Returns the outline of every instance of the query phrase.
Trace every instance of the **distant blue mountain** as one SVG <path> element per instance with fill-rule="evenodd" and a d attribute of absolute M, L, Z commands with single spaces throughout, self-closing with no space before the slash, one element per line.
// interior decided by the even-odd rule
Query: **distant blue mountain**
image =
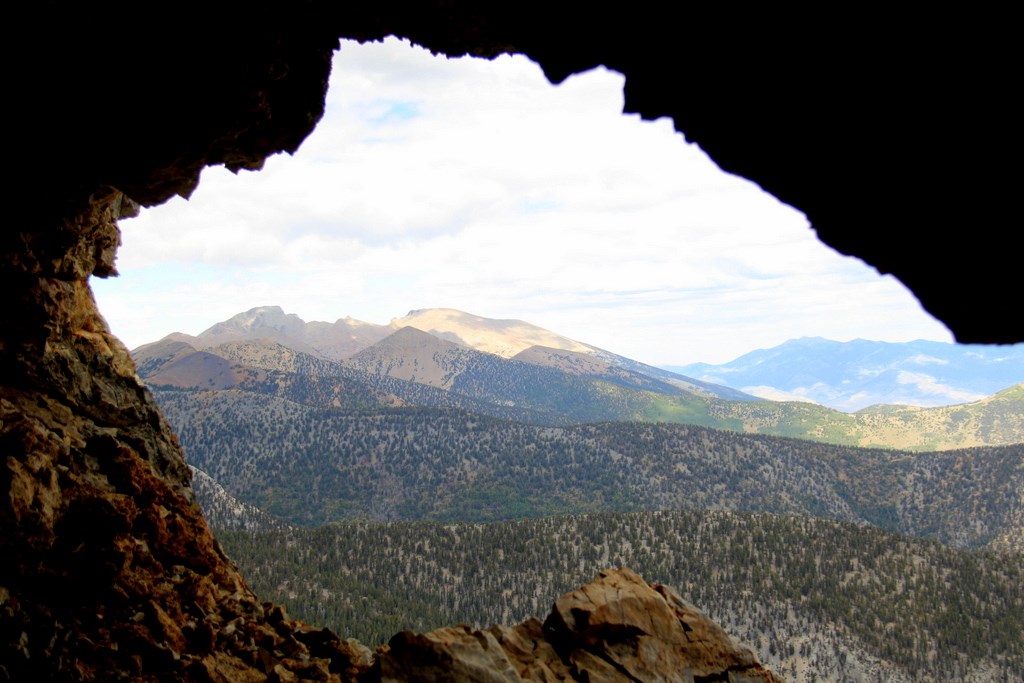
<path fill-rule="evenodd" d="M 877 403 L 939 406 L 972 402 L 1024 381 L 1024 344 L 1008 346 L 963 345 L 921 340 L 903 343 L 879 342 L 859 339 L 848 342 L 838 342 L 818 337 L 807 337 L 788 341 L 774 348 L 753 351 L 721 366 L 699 363 L 681 366 L 663 366 L 668 370 L 704 381 L 720 384 L 762 397 L 781 400 L 807 400 L 850 413 Z"/>

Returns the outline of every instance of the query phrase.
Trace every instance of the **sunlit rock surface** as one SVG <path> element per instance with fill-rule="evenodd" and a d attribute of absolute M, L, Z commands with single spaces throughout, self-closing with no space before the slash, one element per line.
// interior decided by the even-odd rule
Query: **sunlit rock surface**
<path fill-rule="evenodd" d="M 515 627 L 494 626 L 484 630 L 472 630 L 465 626 L 443 628 L 425 634 L 399 633 L 381 652 L 373 674 L 386 683 L 405 681 L 680 681 L 776 682 L 781 680 L 757 662 L 752 652 L 736 643 L 729 635 L 666 586 L 650 585 L 629 569 L 603 571 L 596 580 L 559 598 L 544 623 L 532 618 Z"/>

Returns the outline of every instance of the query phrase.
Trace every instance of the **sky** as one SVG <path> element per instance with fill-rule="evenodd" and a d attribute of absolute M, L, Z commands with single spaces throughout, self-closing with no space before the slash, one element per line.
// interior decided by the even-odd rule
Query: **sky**
<path fill-rule="evenodd" d="M 192 334 L 255 306 L 277 305 L 307 321 L 348 317 L 380 324 L 419 308 L 455 308 L 486 317 L 522 319 L 567 336 L 649 364 L 719 363 L 802 336 L 893 341 L 953 339 L 897 280 L 819 243 L 804 216 L 744 179 L 726 174 L 663 119 L 651 122 L 623 113 L 622 75 L 599 67 L 552 87 L 536 64 L 519 55 L 488 60 L 441 58 L 393 38 L 381 43 L 344 43 L 335 58 L 324 119 L 295 155 L 272 156 L 259 173 L 208 168 L 189 201 L 177 198 L 121 222 L 123 241 L 117 263 L 121 276 L 92 282 L 100 310 L 113 330 L 131 349 L 176 331 Z"/>

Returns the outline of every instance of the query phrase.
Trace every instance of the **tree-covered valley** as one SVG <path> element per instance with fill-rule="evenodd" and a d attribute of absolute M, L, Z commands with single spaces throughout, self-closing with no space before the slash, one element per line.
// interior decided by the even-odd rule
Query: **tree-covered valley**
<path fill-rule="evenodd" d="M 237 497 L 294 524 L 316 524 L 347 519 L 489 521 L 586 512 L 716 508 L 805 515 L 870 524 L 889 530 L 931 538 L 959 547 L 974 548 L 990 544 L 1019 545 L 1024 518 L 1024 460 L 1021 447 L 1009 446 L 913 454 L 896 450 L 859 449 L 681 425 L 623 422 L 547 427 L 490 418 L 458 410 L 400 409 L 353 411 L 313 407 L 253 392 L 157 391 L 156 396 L 193 464 L 208 473 Z"/>
<path fill-rule="evenodd" d="M 600 569 L 621 564 L 674 588 L 756 649 L 761 659 L 793 681 L 1020 680 L 1024 673 L 1024 576 L 1024 384 L 969 405 L 932 408 L 881 405 L 846 414 L 813 404 L 767 401 L 667 372 L 516 324 L 518 337 L 402 329 L 282 324 L 271 340 L 251 338 L 247 319 L 212 327 L 207 339 L 167 339 L 136 351 L 139 368 L 195 469 L 193 489 L 224 546 L 262 596 L 284 604 L 297 616 L 376 646 L 403 629 L 423 630 L 459 622 L 481 626 L 543 615 L 557 595 L 591 580 Z"/>
<path fill-rule="evenodd" d="M 401 629 L 426 630 L 450 623 L 510 623 L 545 612 L 555 596 L 589 580 L 603 567 L 624 565 L 676 589 L 756 650 L 761 659 L 792 680 L 1014 680 L 1022 674 L 1024 459 L 1019 445 L 924 453 L 854 448 L 681 425 L 621 422 L 548 427 L 487 417 L 456 409 L 403 408 L 356 410 L 311 406 L 252 391 L 156 391 L 156 395 L 198 471 L 194 484 L 221 541 L 261 595 L 288 606 L 295 616 L 376 645 Z"/>
<path fill-rule="evenodd" d="M 1019 555 L 988 551 L 960 551 L 935 542 L 884 532 L 870 525 L 832 522 L 799 516 L 688 510 L 556 517 L 484 524 L 423 522 L 348 522 L 312 528 L 219 532 L 223 544 L 261 595 L 288 606 L 294 615 L 371 644 L 382 643 L 401 629 L 426 630 L 458 622 L 476 626 L 516 623 L 529 615 L 543 615 L 556 596 L 592 579 L 602 567 L 629 566 L 647 579 L 670 585 L 758 652 L 761 659 L 792 681 L 832 681 L 1020 680 L 1024 673 L 1024 579 Z"/>

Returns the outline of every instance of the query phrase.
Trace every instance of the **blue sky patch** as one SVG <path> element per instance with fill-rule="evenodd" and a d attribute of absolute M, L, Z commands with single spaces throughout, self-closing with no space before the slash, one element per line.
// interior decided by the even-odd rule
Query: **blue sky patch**
<path fill-rule="evenodd" d="M 363 113 L 367 122 L 374 125 L 389 125 L 405 122 L 422 116 L 420 103 L 413 101 L 378 100 L 368 103 L 365 107 Z"/>

